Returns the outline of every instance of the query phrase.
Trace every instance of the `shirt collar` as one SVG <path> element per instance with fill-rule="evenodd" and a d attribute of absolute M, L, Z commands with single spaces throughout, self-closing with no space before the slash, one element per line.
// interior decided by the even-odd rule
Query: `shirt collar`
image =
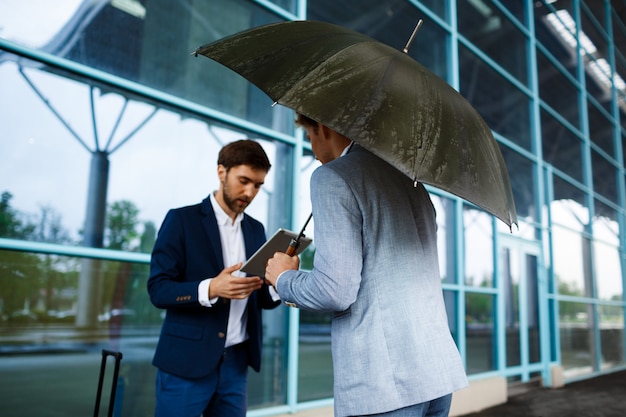
<path fill-rule="evenodd" d="M 354 143 L 354 141 L 351 141 L 350 144 L 345 147 L 340 156 L 341 157 L 347 154 L 351 149 Z"/>
<path fill-rule="evenodd" d="M 221 226 L 231 225 L 233 226 L 238 225 L 242 221 L 243 217 L 243 213 L 239 213 L 236 217 L 234 223 L 233 223 L 231 219 L 228 215 L 219 204 L 216 199 L 213 192 L 210 195 L 210 199 L 215 215 L 218 225 Z"/>

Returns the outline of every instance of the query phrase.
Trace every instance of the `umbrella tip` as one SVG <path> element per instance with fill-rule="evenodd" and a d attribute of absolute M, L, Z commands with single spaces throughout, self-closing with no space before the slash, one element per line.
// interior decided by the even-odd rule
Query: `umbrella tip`
<path fill-rule="evenodd" d="M 404 53 L 408 53 L 410 47 L 416 35 L 418 30 L 420 29 L 423 23 L 423 19 L 419 19 L 406 45 L 403 50 Z"/>

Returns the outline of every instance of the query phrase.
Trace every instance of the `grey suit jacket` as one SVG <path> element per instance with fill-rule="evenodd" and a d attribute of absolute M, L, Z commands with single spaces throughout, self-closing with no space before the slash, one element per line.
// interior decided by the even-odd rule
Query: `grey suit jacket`
<path fill-rule="evenodd" d="M 282 300 L 294 303 L 302 309 L 333 312 L 332 329 L 332 350 L 334 370 L 335 417 L 386 412 L 438 398 L 466 386 L 467 380 L 461 359 L 449 330 L 443 297 L 438 264 L 435 211 L 427 191 L 420 183 L 416 188 L 411 180 L 391 166 L 360 146 L 355 145 L 348 154 L 317 169 L 311 177 L 311 196 L 314 219 L 316 252 L 312 272 L 287 271 L 279 279 L 277 288 Z"/>

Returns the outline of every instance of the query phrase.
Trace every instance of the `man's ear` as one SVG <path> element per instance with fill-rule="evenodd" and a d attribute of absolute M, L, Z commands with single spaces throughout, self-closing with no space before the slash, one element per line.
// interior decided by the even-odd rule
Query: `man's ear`
<path fill-rule="evenodd" d="M 226 167 L 224 165 L 218 164 L 217 171 L 218 176 L 220 183 L 223 183 L 225 180 L 225 178 L 227 171 Z"/>

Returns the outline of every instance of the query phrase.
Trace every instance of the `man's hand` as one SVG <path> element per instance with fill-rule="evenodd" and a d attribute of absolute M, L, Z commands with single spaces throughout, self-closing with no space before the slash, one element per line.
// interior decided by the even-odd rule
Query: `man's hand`
<path fill-rule="evenodd" d="M 254 291 L 262 287 L 263 281 L 260 277 L 256 276 L 250 277 L 243 277 L 233 276 L 232 273 L 238 270 L 242 266 L 242 262 L 237 264 L 226 268 L 225 267 L 219 275 L 213 278 L 209 287 L 209 299 L 216 297 L 220 297 L 230 299 L 245 299 Z"/>
<path fill-rule="evenodd" d="M 276 252 L 273 257 L 268 260 L 266 267 L 265 275 L 265 279 L 273 286 L 275 286 L 278 276 L 283 272 L 287 270 L 298 270 L 299 268 L 300 260 L 298 256 L 290 256 L 284 253 L 280 252 Z"/>

